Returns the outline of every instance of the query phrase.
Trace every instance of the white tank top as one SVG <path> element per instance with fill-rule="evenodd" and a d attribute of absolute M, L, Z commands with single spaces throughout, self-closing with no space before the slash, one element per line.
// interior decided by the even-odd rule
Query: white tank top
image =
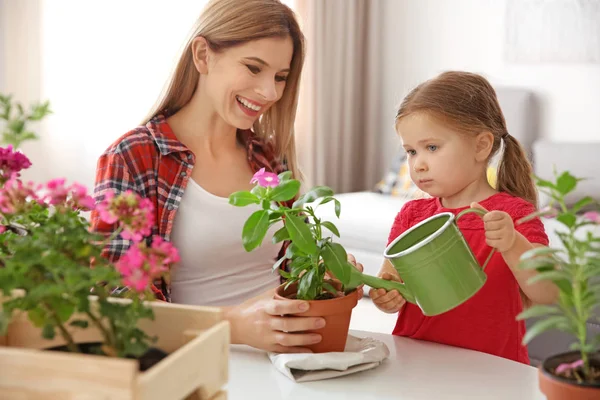
<path fill-rule="evenodd" d="M 208 192 L 190 178 L 174 220 L 171 238 L 173 244 L 178 248 L 182 260 L 171 269 L 171 294 L 173 302 L 183 304 L 213 306 L 236 305 L 279 284 L 279 274 L 271 270 L 282 244 L 272 244 L 271 240 L 275 232 L 284 225 L 280 222 L 271 227 L 264 239 L 261 246 L 247 253 L 242 244 L 242 229 L 245 222 L 252 213 L 259 209 L 258 205 L 239 207 L 228 204 L 228 198 L 218 197 Z"/>

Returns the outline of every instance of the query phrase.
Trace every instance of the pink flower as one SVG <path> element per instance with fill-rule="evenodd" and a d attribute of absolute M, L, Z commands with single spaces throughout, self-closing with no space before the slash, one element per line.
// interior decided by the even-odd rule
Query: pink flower
<path fill-rule="evenodd" d="M 133 273 L 123 278 L 123 284 L 139 293 L 145 292 L 149 286 L 151 281 L 149 275 L 145 271 L 141 270 L 134 270 Z"/>
<path fill-rule="evenodd" d="M 558 366 L 555 370 L 555 374 L 560 374 L 565 372 L 569 370 L 575 369 L 583 366 L 584 364 L 583 360 L 580 359 L 572 363 L 563 363 Z"/>
<path fill-rule="evenodd" d="M 276 187 L 280 183 L 278 175 L 274 173 L 265 171 L 265 168 L 261 168 L 258 172 L 256 172 L 250 182 L 251 184 L 257 183 L 263 187 Z"/>
<path fill-rule="evenodd" d="M 114 192 L 108 191 L 105 195 L 103 201 L 96 206 L 96 210 L 99 214 L 100 219 L 105 222 L 109 224 L 114 224 L 118 220 L 118 216 L 112 211 L 110 207 L 114 198 Z"/>
<path fill-rule="evenodd" d="M 59 210 L 70 209 L 88 211 L 95 208 L 95 203 L 93 198 L 87 194 L 87 190 L 85 186 L 75 183 L 68 187 L 64 178 L 52 179 L 46 183 L 45 190 L 44 201 L 51 205 L 55 206 Z"/>
<path fill-rule="evenodd" d="M 155 221 L 153 204 L 149 199 L 143 198 L 131 191 L 127 191 L 116 196 L 111 192 L 107 192 L 103 201 L 95 207 L 99 214 L 101 219 L 106 223 L 113 224 L 118 221 L 123 228 L 122 238 L 139 242 L 145 237 L 151 234 Z"/>
<path fill-rule="evenodd" d="M 6 148 L 0 148 L 0 181 L 4 182 L 10 179 L 14 173 L 18 177 L 21 170 L 28 168 L 32 165 L 30 161 L 23 153 L 14 151 L 12 145 L 10 145 Z"/>
<path fill-rule="evenodd" d="M 140 249 L 137 245 L 132 245 L 123 256 L 119 259 L 115 265 L 118 271 L 124 276 L 128 276 L 132 274 L 136 270 L 141 269 L 143 265 L 145 260 L 144 255 Z"/>
<path fill-rule="evenodd" d="M 600 223 L 600 213 L 595 211 L 590 211 L 585 213 L 584 213 L 583 217 L 594 223 Z"/>
<path fill-rule="evenodd" d="M 145 291 L 150 283 L 164 274 L 169 271 L 171 265 L 181 260 L 177 250 L 171 243 L 164 241 L 160 236 L 155 236 L 149 249 L 144 242 L 134 243 L 115 265 L 117 269 L 123 277 L 123 283 L 127 286 L 136 291 L 141 292 Z"/>
<path fill-rule="evenodd" d="M 63 205 L 67 202 L 67 198 L 69 193 L 69 189 L 65 185 L 65 178 L 58 178 L 49 181 L 46 183 L 46 187 L 47 193 L 44 197 L 44 200 L 48 202 L 51 205 Z"/>
<path fill-rule="evenodd" d="M 75 183 L 70 187 L 71 195 L 71 204 L 72 208 L 87 211 L 95 209 L 95 201 L 91 196 L 87 194 L 87 189 L 85 186 Z"/>
<path fill-rule="evenodd" d="M 0 189 L 0 211 L 5 214 L 14 214 L 26 209 L 29 205 L 30 201 L 40 202 L 36 194 L 36 188 L 33 182 L 28 182 L 27 184 L 23 184 L 19 179 L 16 179 L 16 174 L 13 174 L 12 178 L 5 183 L 4 187 Z"/>

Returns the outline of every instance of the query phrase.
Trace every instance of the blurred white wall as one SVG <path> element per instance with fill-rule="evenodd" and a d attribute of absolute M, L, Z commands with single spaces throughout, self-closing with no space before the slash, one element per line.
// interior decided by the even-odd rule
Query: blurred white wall
<path fill-rule="evenodd" d="M 461 69 L 484 74 L 494 84 L 530 88 L 541 99 L 541 118 L 539 130 L 542 137 L 558 141 L 600 141 L 600 64 L 512 64 L 505 61 L 504 50 L 507 0 L 384 0 L 382 9 L 383 17 L 383 57 L 381 113 L 382 126 L 386 131 L 387 147 L 390 157 L 399 146 L 393 128 L 396 108 L 405 94 L 418 83 L 448 69 Z M 389 157 L 382 161 L 387 169 Z"/>
<path fill-rule="evenodd" d="M 54 114 L 37 127 L 42 139 L 23 146 L 35 165 L 24 176 L 39 181 L 59 176 L 93 187 L 96 160 L 106 147 L 124 133 L 138 125 L 152 107 L 165 84 L 195 20 L 205 4 L 205 0 L 180 0 L 168 2 L 161 0 L 114 0 L 92 1 L 66 0 L 0 0 L 1 28 L 4 50 L 0 64 L 0 91 L 14 94 L 17 99 L 27 102 L 49 99 Z"/>

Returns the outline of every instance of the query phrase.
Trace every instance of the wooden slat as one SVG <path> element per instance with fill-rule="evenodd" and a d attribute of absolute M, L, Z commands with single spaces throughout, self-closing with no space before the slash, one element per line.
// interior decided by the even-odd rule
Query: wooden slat
<path fill-rule="evenodd" d="M 166 398 L 181 399 L 196 391 L 199 400 L 207 400 L 214 396 L 227 382 L 228 376 L 229 332 L 229 323 L 224 321 L 204 331 L 198 336 L 165 359 L 151 369 L 141 374 L 139 378 L 139 394 L 141 399 L 148 400 L 161 400 Z M 182 335 L 184 334 L 180 331 L 180 341 Z"/>
<path fill-rule="evenodd" d="M 133 394 L 137 375 L 137 363 L 133 360 L 116 359 L 107 357 L 25 349 L 17 349 L 0 346 L 0 399 L 7 400 L 43 400 L 54 399 L 58 400 L 95 399 L 134 400 Z"/>
<path fill-rule="evenodd" d="M 171 353 L 180 347 L 185 343 L 182 334 L 185 330 L 194 330 L 198 331 L 207 329 L 212 327 L 223 319 L 222 313 L 219 308 L 211 307 L 203 307 L 174 304 L 163 302 L 151 302 L 154 311 L 155 317 L 154 321 L 146 320 L 140 321 L 140 328 L 147 332 L 152 332 L 152 335 L 158 336 L 158 340 L 156 346 L 167 352 Z"/>
<path fill-rule="evenodd" d="M 96 356 L 36 350 L 64 344 L 59 334 L 52 342 L 41 338 L 41 329 L 34 327 L 25 314 L 15 315 L 9 327 L 8 335 L 4 338 L 0 337 L 0 399 L 21 400 L 129 399 L 133 400 L 182 399 L 188 396 L 201 400 L 221 400 L 227 397 L 219 390 L 226 384 L 228 377 L 229 323 L 222 320 L 222 312 L 217 308 L 188 306 L 158 302 L 149 302 L 155 313 L 155 319 L 140 321 L 140 327 L 150 335 L 160 337 L 156 346 L 171 354 L 148 371 L 139 374 L 136 361 Z M 98 341 L 102 338 L 95 328 L 84 329 L 69 327 L 77 343 Z M 125 299 L 110 299 L 116 302 L 130 301 Z M 88 319 L 81 316 L 73 316 L 79 319 Z"/>

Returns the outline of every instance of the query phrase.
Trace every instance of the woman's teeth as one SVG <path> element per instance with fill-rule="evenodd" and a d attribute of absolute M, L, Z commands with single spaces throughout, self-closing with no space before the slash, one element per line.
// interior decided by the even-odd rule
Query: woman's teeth
<path fill-rule="evenodd" d="M 244 99 L 237 96 L 236 97 L 237 101 L 247 108 L 253 111 L 258 111 L 262 108 L 261 107 L 253 104 Z"/>

